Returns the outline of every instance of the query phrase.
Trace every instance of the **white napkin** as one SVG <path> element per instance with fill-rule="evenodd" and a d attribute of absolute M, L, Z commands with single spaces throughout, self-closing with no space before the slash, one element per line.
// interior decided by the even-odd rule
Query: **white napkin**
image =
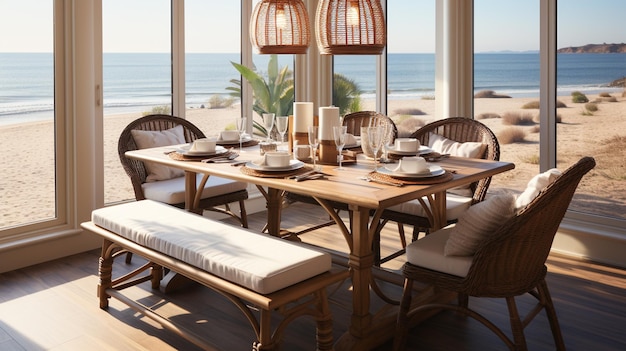
<path fill-rule="evenodd" d="M 254 160 L 253 163 L 254 164 L 258 166 L 266 166 L 267 164 L 266 159 L 266 155 L 264 154 L 261 158 Z"/>
<path fill-rule="evenodd" d="M 352 146 L 350 145 L 355 145 L 357 144 L 357 140 L 355 136 L 354 135 L 350 133 L 346 133 L 345 140 L 345 145 Z"/>

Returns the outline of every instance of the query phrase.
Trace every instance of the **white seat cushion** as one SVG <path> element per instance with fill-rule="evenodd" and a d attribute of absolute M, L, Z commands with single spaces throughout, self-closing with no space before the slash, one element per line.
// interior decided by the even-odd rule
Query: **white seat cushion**
<path fill-rule="evenodd" d="M 300 244 L 287 241 L 208 219 L 165 204 L 149 200 L 145 200 L 97 209 L 92 212 L 92 220 L 95 224 L 141 245 L 181 260 L 222 278 L 263 294 L 274 292 L 327 271 L 331 268 L 331 258 L 329 254 Z"/>
<path fill-rule="evenodd" d="M 171 179 L 155 182 L 142 183 L 142 187 L 145 198 L 169 204 L 177 204 L 185 202 L 185 177 L 179 177 Z M 202 193 L 202 199 L 230 193 L 246 189 L 248 183 L 218 177 L 210 176 L 206 184 Z M 197 174 L 196 185 L 199 186 L 203 176 L 202 174 Z"/>
<path fill-rule="evenodd" d="M 445 245 L 449 238 L 451 230 L 456 224 L 452 224 L 428 235 L 423 238 L 413 242 L 406 247 L 406 255 L 407 261 L 414 265 L 462 277 L 466 276 L 472 263 L 472 256 L 445 256 L 444 251 Z"/>
<path fill-rule="evenodd" d="M 456 220 L 463 212 L 469 208 L 472 200 L 472 197 L 461 196 L 449 193 L 446 196 L 446 216 L 447 220 Z M 412 200 L 400 204 L 389 207 L 390 210 L 408 214 L 411 214 L 422 217 L 426 217 L 426 213 L 418 200 Z M 425 201 L 426 205 L 430 208 L 428 201 Z"/>
<path fill-rule="evenodd" d="M 561 173 L 558 169 L 554 168 L 536 175 L 529 181 L 525 190 L 517 197 L 515 205 L 517 210 L 521 209 L 530 203 L 540 192 L 542 190 L 557 179 Z"/>

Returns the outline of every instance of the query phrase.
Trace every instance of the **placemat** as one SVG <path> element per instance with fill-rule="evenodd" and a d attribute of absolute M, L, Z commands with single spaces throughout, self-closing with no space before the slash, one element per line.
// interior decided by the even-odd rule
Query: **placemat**
<path fill-rule="evenodd" d="M 172 159 L 180 161 L 199 161 L 207 159 L 216 158 L 224 158 L 237 153 L 237 151 L 230 151 L 230 150 L 226 152 L 213 155 L 204 155 L 200 156 L 190 155 L 184 155 L 176 151 L 168 153 L 168 156 Z"/>
<path fill-rule="evenodd" d="M 241 167 L 241 172 L 244 174 L 257 177 L 266 178 L 284 178 L 301 174 L 313 170 L 313 167 L 305 166 L 296 170 L 278 171 L 261 171 L 255 170 L 245 166 Z"/>
<path fill-rule="evenodd" d="M 257 145 L 259 142 L 259 141 L 255 139 L 252 139 L 242 142 L 242 147 L 248 147 Z M 226 147 L 239 147 L 239 143 L 229 143 L 223 144 L 218 141 L 217 140 L 216 145 L 218 145 Z"/>
<path fill-rule="evenodd" d="M 409 185 L 421 185 L 436 184 L 446 182 L 453 179 L 453 173 L 447 171 L 442 175 L 434 177 L 422 178 L 398 178 L 387 175 L 382 173 L 376 172 L 371 172 L 367 175 L 373 179 L 394 183 L 398 184 Z"/>

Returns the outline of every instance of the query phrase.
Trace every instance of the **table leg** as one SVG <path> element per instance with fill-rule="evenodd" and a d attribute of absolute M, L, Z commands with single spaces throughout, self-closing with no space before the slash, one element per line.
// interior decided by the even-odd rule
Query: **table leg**
<path fill-rule="evenodd" d="M 197 191 L 196 184 L 196 172 L 185 171 L 185 210 L 192 210 L 193 208 Z"/>

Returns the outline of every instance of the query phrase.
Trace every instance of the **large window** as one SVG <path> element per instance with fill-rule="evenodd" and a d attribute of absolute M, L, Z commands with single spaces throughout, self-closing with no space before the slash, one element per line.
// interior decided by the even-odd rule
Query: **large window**
<path fill-rule="evenodd" d="M 55 140 L 54 65 L 53 6 L 54 0 L 26 0 L 0 3 L 0 33 L 3 33 L 0 42 L 0 143 L 1 156 L 0 189 L 0 229 L 45 222 L 57 218 L 57 175 L 54 164 L 57 160 Z"/>
<path fill-rule="evenodd" d="M 625 88 L 626 66 L 626 43 L 622 24 L 626 3 L 618 0 L 598 0 L 590 7 L 586 1 L 569 0 L 557 2 L 557 88 L 559 99 L 566 107 L 558 109 L 557 140 L 557 167 L 568 165 L 583 156 L 593 156 L 598 164 L 592 173 L 584 179 L 580 186 L 570 209 L 590 214 L 626 220 L 626 92 Z M 582 25 L 591 19 L 599 19 L 591 25 Z"/>
<path fill-rule="evenodd" d="M 171 5 L 169 0 L 144 0 L 140 1 L 108 0 L 102 2 L 103 24 L 103 62 L 104 124 L 104 157 L 105 203 L 134 199 L 134 195 L 130 181 L 121 166 L 117 150 L 118 137 L 129 122 L 146 114 L 155 113 L 172 113 L 172 106 Z"/>
<path fill-rule="evenodd" d="M 239 79 L 239 74 L 230 62 L 240 63 L 241 59 L 240 41 L 241 43 L 240 16 L 241 5 L 238 1 L 202 0 L 186 0 L 185 5 L 185 56 L 186 118 L 196 125 L 208 135 L 214 134 L 225 128 L 234 128 L 233 124 L 236 117 L 241 116 L 241 103 L 240 98 L 231 96 L 228 87 L 236 87 L 230 80 Z"/>
<path fill-rule="evenodd" d="M 400 135 L 407 136 L 422 125 L 438 118 L 435 114 L 435 16 L 435 0 L 393 0 L 387 2 L 388 43 L 387 48 L 387 113 L 396 122 Z"/>
<path fill-rule="evenodd" d="M 513 3 L 490 0 L 474 0 L 474 118 L 488 126 L 497 136 L 501 150 L 501 160 L 515 163 L 516 169 L 493 178 L 490 191 L 510 190 L 522 191 L 530 178 L 539 172 L 540 142 L 539 105 L 540 85 L 539 30 L 540 7 L 539 0 Z"/>

